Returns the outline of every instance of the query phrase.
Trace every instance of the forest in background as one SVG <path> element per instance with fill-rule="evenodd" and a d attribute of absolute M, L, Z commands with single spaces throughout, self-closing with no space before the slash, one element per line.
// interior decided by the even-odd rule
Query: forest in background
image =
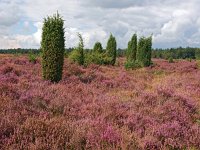
<path fill-rule="evenodd" d="M 198 59 L 199 61 L 200 57 L 200 48 L 186 47 L 187 48 L 179 47 L 177 48 L 166 48 L 168 49 L 157 48 L 152 50 L 152 58 L 169 59 L 169 58 L 178 59 Z M 16 49 L 0 49 L 0 54 L 30 54 L 28 53 L 39 54 L 40 52 L 40 50 L 38 49 L 23 49 L 20 48 Z M 120 57 L 124 57 L 126 49 L 117 48 L 117 56 Z M 67 48 L 65 54 L 67 55 L 75 48 Z M 92 49 L 85 49 L 86 52 L 90 51 Z"/>

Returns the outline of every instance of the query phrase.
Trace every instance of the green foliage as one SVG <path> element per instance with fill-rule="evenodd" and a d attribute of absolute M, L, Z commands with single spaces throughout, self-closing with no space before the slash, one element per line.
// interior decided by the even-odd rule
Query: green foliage
<path fill-rule="evenodd" d="M 66 51 L 64 53 L 64 57 L 67 58 L 68 58 L 70 53 Z"/>
<path fill-rule="evenodd" d="M 128 43 L 128 47 L 126 51 L 126 55 L 127 61 L 135 61 L 136 60 L 137 46 L 137 36 L 138 35 L 134 34 L 131 39 Z"/>
<path fill-rule="evenodd" d="M 78 32 L 79 42 L 77 49 L 78 53 L 79 51 L 80 56 L 79 61 L 78 60 L 79 65 L 83 65 L 84 63 L 84 46 L 83 39 L 80 33 L 79 34 Z"/>
<path fill-rule="evenodd" d="M 77 49 L 74 49 L 69 55 L 69 57 L 68 57 L 70 61 L 75 62 L 73 63 L 78 63 L 78 62 L 80 58 L 80 53 L 78 53 Z"/>
<path fill-rule="evenodd" d="M 196 60 L 196 65 L 197 63 L 198 68 L 200 68 L 200 60 Z"/>
<path fill-rule="evenodd" d="M 79 40 L 80 40 L 78 48 L 70 54 L 69 58 L 74 62 L 78 62 L 79 64 L 83 65 L 83 64 L 87 66 L 91 64 L 106 65 L 114 65 L 116 61 L 116 54 L 117 56 L 116 49 L 116 42 L 115 38 L 111 35 L 109 40 L 108 41 L 107 47 L 107 51 L 104 52 L 102 46 L 100 42 L 96 42 L 92 51 L 86 51 L 83 53 L 81 53 L 83 49 L 83 45 L 82 38 L 83 37 L 79 36 Z M 81 62 L 82 58 L 84 59 L 83 63 Z M 83 54 L 85 55 L 82 55 Z"/>
<path fill-rule="evenodd" d="M 150 66 L 151 65 L 151 61 L 152 47 L 152 36 L 151 36 L 147 38 L 146 39 L 146 45 L 145 43 L 146 47 L 146 58 L 147 56 L 146 62 L 146 66 Z"/>
<path fill-rule="evenodd" d="M 26 49 L 19 48 L 15 49 L 0 49 L 0 54 L 14 54 L 18 55 L 23 54 L 29 54 L 30 52 L 36 54 L 40 53 L 39 52 L 39 50 L 37 49 Z"/>
<path fill-rule="evenodd" d="M 41 58 L 42 58 L 42 54 L 43 56 L 42 51 L 38 51 L 40 52 L 35 54 L 36 55 Z"/>
<path fill-rule="evenodd" d="M 169 63 L 174 63 L 174 61 L 172 57 L 171 56 L 168 60 Z"/>
<path fill-rule="evenodd" d="M 110 62 L 111 65 L 114 65 L 116 61 L 117 49 L 116 51 L 117 45 L 115 37 L 111 34 L 109 38 L 107 43 L 106 50 L 107 57 L 111 57 L 112 58 Z"/>
<path fill-rule="evenodd" d="M 154 76 L 155 75 L 160 76 L 162 75 L 165 75 L 165 72 L 162 70 L 156 70 L 152 72 Z"/>
<path fill-rule="evenodd" d="M 103 51 L 102 44 L 100 42 L 96 42 L 94 46 L 93 51 L 94 52 L 102 53 Z"/>
<path fill-rule="evenodd" d="M 69 49 L 65 49 L 64 56 L 66 58 L 68 58 L 70 54 L 74 49 L 75 48 L 67 48 Z"/>
<path fill-rule="evenodd" d="M 125 57 L 126 55 L 126 49 L 124 49 L 118 48 L 117 51 L 117 57 Z"/>
<path fill-rule="evenodd" d="M 70 53 L 69 51 L 65 51 L 64 53 L 64 57 L 67 58 L 69 57 Z"/>
<path fill-rule="evenodd" d="M 32 53 L 29 53 L 28 57 L 29 61 L 30 62 L 35 64 L 37 61 L 37 55 Z"/>
<path fill-rule="evenodd" d="M 195 59 L 200 59 L 200 50 L 199 48 L 195 48 L 187 47 L 186 48 L 178 47 L 179 48 L 175 48 L 161 49 L 154 49 L 152 52 L 152 58 L 159 58 L 168 60 L 171 56 L 174 59 L 185 59 L 189 58 L 193 59 L 197 58 Z"/>
<path fill-rule="evenodd" d="M 42 36 L 41 48 L 42 52 L 42 65 L 43 77 L 45 80 L 49 80 L 53 82 L 59 82 L 62 78 L 62 74 L 64 59 L 65 44 L 64 29 L 64 22 L 63 20 L 58 13 L 57 14 L 52 16 L 53 17 L 48 17 L 44 19 L 43 29 Z"/>
<path fill-rule="evenodd" d="M 19 53 L 13 53 L 14 57 L 18 57 L 22 54 Z"/>
<path fill-rule="evenodd" d="M 145 66 L 146 58 L 146 54 L 145 56 L 146 52 L 146 47 L 145 43 L 146 45 L 145 37 L 141 37 L 139 40 L 138 45 L 138 49 L 137 54 L 136 58 L 137 56 L 137 61 L 143 66 Z"/>
<path fill-rule="evenodd" d="M 113 60 L 114 59 L 106 54 L 108 53 L 103 52 L 103 50 L 102 46 L 100 42 L 96 42 L 92 51 L 87 52 L 85 56 L 85 64 L 86 66 L 90 64 L 106 65 L 112 64 L 111 63 Z"/>
<path fill-rule="evenodd" d="M 80 33 L 78 33 L 79 40 L 79 44 L 78 45 L 75 49 L 75 50 L 72 51 L 69 56 L 69 59 L 74 62 L 79 64 L 80 65 L 84 65 L 84 58 L 85 60 L 84 51 L 84 44 L 83 39 Z"/>
<path fill-rule="evenodd" d="M 127 70 L 134 69 L 141 68 L 141 65 L 136 61 L 126 61 L 124 66 L 125 66 L 126 71 Z"/>
<path fill-rule="evenodd" d="M 111 60 L 112 62 L 112 57 L 108 57 L 105 53 L 91 52 L 92 53 L 87 53 L 85 57 L 85 64 L 86 66 L 90 64 L 107 65 L 110 64 Z"/>
<path fill-rule="evenodd" d="M 128 43 L 128 47 L 126 53 L 126 59 L 127 59 L 125 64 L 125 68 L 128 69 L 135 69 L 137 68 L 150 66 L 152 63 L 151 59 L 152 47 L 152 36 L 145 38 L 146 37 L 141 37 L 139 40 L 138 45 L 137 42 L 137 36 L 138 35 L 134 34 L 131 39 Z"/>
<path fill-rule="evenodd" d="M 138 62 L 142 67 L 146 67 L 151 65 L 151 60 L 152 44 L 152 38 L 151 36 L 147 38 L 143 37 L 140 38 L 138 44 L 137 56 L 136 57 Z"/>
<path fill-rule="evenodd" d="M 196 60 L 200 60 L 200 49 L 196 49 L 195 52 L 195 56 Z"/>
<path fill-rule="evenodd" d="M 190 58 L 185 59 L 190 62 L 192 62 L 192 59 Z"/>

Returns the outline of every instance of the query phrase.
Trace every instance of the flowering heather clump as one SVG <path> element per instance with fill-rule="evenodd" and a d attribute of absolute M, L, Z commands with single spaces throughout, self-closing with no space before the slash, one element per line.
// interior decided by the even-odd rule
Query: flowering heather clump
<path fill-rule="evenodd" d="M 155 66 L 136 70 L 126 71 L 123 66 L 123 59 L 120 58 L 119 66 L 105 66 L 91 65 L 86 68 L 75 64 L 72 64 L 66 59 L 64 64 L 63 79 L 57 84 L 42 80 L 41 73 L 41 58 L 34 64 L 29 62 L 28 56 L 20 56 L 16 57 L 12 56 L 0 55 L 0 149 L 65 149 L 133 149 L 155 150 L 164 149 L 192 149 L 196 150 L 200 149 L 200 126 L 199 122 L 200 118 L 200 70 L 196 68 L 196 62 L 180 61 L 171 64 L 163 60 L 153 60 Z"/>
<path fill-rule="evenodd" d="M 91 129 L 88 130 L 90 130 L 87 134 L 87 148 L 92 148 L 96 147 L 98 149 L 104 149 L 109 148 L 109 147 L 114 149 L 114 148 L 120 141 L 121 140 L 120 137 L 119 133 L 114 129 L 112 125 L 107 124 L 106 122 L 98 121 L 94 121 L 90 123 Z"/>

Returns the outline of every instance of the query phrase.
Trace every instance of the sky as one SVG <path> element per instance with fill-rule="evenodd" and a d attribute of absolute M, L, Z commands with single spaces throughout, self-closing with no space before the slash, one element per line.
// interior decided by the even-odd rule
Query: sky
<path fill-rule="evenodd" d="M 188 46 L 193 47 L 200 47 L 200 15 L 199 11 L 200 7 L 200 0 L 0 0 L 0 49 L 15 48 L 39 48 L 41 39 L 43 21 L 45 17 L 53 15 L 58 11 L 65 21 L 65 29 L 66 47 L 74 47 L 78 44 L 77 32 L 82 34 L 86 48 L 92 48 L 95 42 L 98 41 L 102 43 L 104 48 L 111 32 L 116 38 L 118 48 L 126 48 L 128 42 L 133 34 L 137 33 L 139 37 L 144 36 L 149 36 L 153 33 L 153 48 L 159 48 L 184 47 Z"/>

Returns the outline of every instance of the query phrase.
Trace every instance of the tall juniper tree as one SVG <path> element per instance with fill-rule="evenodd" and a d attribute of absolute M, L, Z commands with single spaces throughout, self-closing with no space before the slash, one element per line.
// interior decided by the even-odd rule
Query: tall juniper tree
<path fill-rule="evenodd" d="M 147 60 L 146 58 L 147 62 L 146 60 L 146 66 L 150 66 L 151 65 L 151 61 L 152 47 L 152 36 L 151 36 L 147 38 L 146 39 L 146 47 L 147 55 L 146 53 Z"/>
<path fill-rule="evenodd" d="M 150 66 L 151 62 L 151 58 L 152 46 L 152 36 L 151 36 L 147 38 L 143 37 L 140 38 L 138 44 L 137 57 L 136 55 L 137 59 L 137 62 L 143 67 L 145 67 Z"/>
<path fill-rule="evenodd" d="M 79 32 L 78 34 L 79 40 L 78 48 L 77 46 L 77 51 L 79 55 L 78 63 L 79 65 L 83 65 L 84 63 L 84 44 L 82 36 Z"/>
<path fill-rule="evenodd" d="M 42 57 L 42 73 L 43 77 L 45 80 L 49 80 L 53 82 L 59 82 L 62 78 L 62 74 L 64 59 L 65 44 L 64 29 L 64 21 L 61 16 L 58 13 L 50 17 L 45 18 L 42 30 L 42 39 L 41 43 Z"/>
<path fill-rule="evenodd" d="M 138 48 L 136 58 L 137 56 L 137 62 L 142 66 L 144 66 L 145 60 L 146 59 L 145 55 L 146 51 L 146 47 L 145 42 L 146 44 L 145 40 L 146 42 L 145 37 L 141 37 L 138 42 Z"/>
<path fill-rule="evenodd" d="M 106 48 L 106 52 L 109 58 L 110 56 L 111 58 L 110 64 L 113 65 L 114 65 L 116 61 L 117 52 L 116 48 L 117 50 L 117 45 L 115 37 L 111 34 L 108 40 Z"/>
<path fill-rule="evenodd" d="M 128 61 L 135 61 L 136 60 L 137 46 L 137 34 L 134 34 L 131 39 L 128 43 L 128 47 L 126 53 L 127 62 Z"/>

